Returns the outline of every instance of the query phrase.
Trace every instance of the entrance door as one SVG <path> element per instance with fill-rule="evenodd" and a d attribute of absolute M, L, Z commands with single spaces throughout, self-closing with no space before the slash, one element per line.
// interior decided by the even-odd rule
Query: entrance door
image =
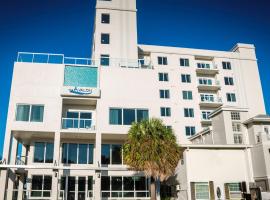
<path fill-rule="evenodd" d="M 68 188 L 67 186 L 67 200 L 77 200 L 76 197 L 76 177 L 69 176 L 67 179 L 68 183 L 67 181 Z"/>

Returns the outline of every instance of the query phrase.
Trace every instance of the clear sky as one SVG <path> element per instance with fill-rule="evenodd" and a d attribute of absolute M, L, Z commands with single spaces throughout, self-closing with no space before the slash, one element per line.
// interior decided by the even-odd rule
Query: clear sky
<path fill-rule="evenodd" d="M 270 113 L 270 14 L 269 10 L 270 0 L 137 0 L 138 14 L 138 35 L 139 43 L 146 44 L 186 47 L 219 50 L 229 50 L 238 42 L 255 44 L 266 106 L 268 113 Z M 18 51 L 58 53 L 62 53 L 67 56 L 80 57 L 90 57 L 91 53 L 91 43 L 93 28 L 95 0 L 0 0 L 0 81 L 1 85 L 0 90 L 0 154 L 2 149 L 12 74 L 13 66 Z"/>

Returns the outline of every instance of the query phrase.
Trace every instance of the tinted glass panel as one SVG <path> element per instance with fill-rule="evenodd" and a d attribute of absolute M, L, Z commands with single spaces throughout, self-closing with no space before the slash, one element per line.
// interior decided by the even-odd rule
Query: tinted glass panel
<path fill-rule="evenodd" d="M 101 179 L 101 190 L 110 190 L 110 177 L 106 176 L 102 176 Z"/>
<path fill-rule="evenodd" d="M 43 163 L 44 161 L 44 155 L 45 147 L 45 143 L 41 143 L 37 142 L 35 143 L 34 156 L 34 162 Z"/>
<path fill-rule="evenodd" d="M 122 152 L 121 150 L 122 146 L 120 145 L 115 145 L 115 144 L 111 146 L 112 150 L 112 164 L 122 164 Z"/>
<path fill-rule="evenodd" d="M 135 109 L 125 109 L 123 110 L 124 118 L 124 125 L 131 125 L 135 120 Z"/>
<path fill-rule="evenodd" d="M 112 191 L 121 191 L 122 189 L 122 177 L 111 177 L 112 185 Z"/>
<path fill-rule="evenodd" d="M 106 144 L 102 144 L 101 161 L 102 164 L 110 164 L 110 145 Z"/>
<path fill-rule="evenodd" d="M 149 119 L 148 110 L 137 110 L 137 121 L 140 122 L 140 121 Z"/>
<path fill-rule="evenodd" d="M 46 158 L 45 162 L 48 163 L 53 163 L 53 159 L 54 149 L 54 144 L 52 143 L 46 143 L 46 155 L 45 160 Z"/>
<path fill-rule="evenodd" d="M 145 177 L 135 177 L 135 190 L 146 190 L 146 181 Z"/>
<path fill-rule="evenodd" d="M 68 157 L 67 158 L 68 150 L 68 145 L 65 143 L 63 143 L 62 148 L 62 163 L 67 163 Z"/>
<path fill-rule="evenodd" d="M 87 149 L 88 145 L 86 144 L 79 144 L 79 154 L 78 163 L 81 164 L 87 164 Z"/>
<path fill-rule="evenodd" d="M 16 121 L 29 121 L 29 117 L 30 105 L 17 105 L 16 116 Z"/>
<path fill-rule="evenodd" d="M 88 154 L 89 152 L 88 157 L 88 164 L 93 164 L 93 157 L 94 145 L 93 144 L 89 144 Z"/>
<path fill-rule="evenodd" d="M 132 177 L 124 177 L 124 190 L 126 191 L 130 191 L 134 190 L 134 181 Z"/>
<path fill-rule="evenodd" d="M 44 106 L 32 105 L 31 112 L 31 121 L 34 122 L 42 122 L 43 120 Z"/>
<path fill-rule="evenodd" d="M 69 144 L 68 153 L 68 162 L 69 164 L 76 163 L 77 163 L 77 144 Z"/>
<path fill-rule="evenodd" d="M 120 109 L 110 109 L 110 124 L 113 125 L 121 125 L 122 123 L 122 110 Z"/>

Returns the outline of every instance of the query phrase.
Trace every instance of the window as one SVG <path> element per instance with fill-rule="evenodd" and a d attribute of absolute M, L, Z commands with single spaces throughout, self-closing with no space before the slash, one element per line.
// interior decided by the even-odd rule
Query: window
<path fill-rule="evenodd" d="M 242 134 L 234 134 L 234 144 L 243 144 L 243 138 Z"/>
<path fill-rule="evenodd" d="M 34 146 L 34 162 L 37 163 L 53 163 L 54 145 L 53 143 L 36 142 Z"/>
<path fill-rule="evenodd" d="M 149 114 L 147 109 L 132 109 L 114 108 L 110 108 L 109 111 L 109 124 L 112 125 L 130 125 L 134 122 L 138 122 L 149 118 Z"/>
<path fill-rule="evenodd" d="M 193 118 L 194 116 L 194 109 L 192 108 L 184 108 L 184 117 L 188 117 Z"/>
<path fill-rule="evenodd" d="M 211 113 L 211 111 L 202 111 L 202 119 L 205 120 L 209 120 L 209 116 Z"/>
<path fill-rule="evenodd" d="M 186 126 L 185 128 L 186 136 L 191 136 L 195 134 L 196 132 L 195 127 L 193 126 Z"/>
<path fill-rule="evenodd" d="M 42 105 L 26 105 L 18 104 L 16 110 L 16 121 L 33 122 L 43 122 L 44 108 L 44 106 Z"/>
<path fill-rule="evenodd" d="M 231 119 L 234 120 L 240 120 L 241 118 L 240 117 L 240 113 L 238 112 L 231 112 Z"/>
<path fill-rule="evenodd" d="M 62 128 L 64 129 L 75 128 L 84 129 L 88 129 L 92 127 L 92 112 L 84 111 L 68 111 L 66 115 L 66 118 L 63 118 L 62 123 Z"/>
<path fill-rule="evenodd" d="M 186 100 L 192 100 L 193 98 L 192 91 L 182 91 L 183 99 Z"/>
<path fill-rule="evenodd" d="M 232 77 L 224 77 L 225 86 L 226 85 L 234 85 L 234 82 Z"/>
<path fill-rule="evenodd" d="M 51 176 L 44 175 L 34 175 L 32 176 L 31 189 L 31 196 L 34 197 L 49 197 L 51 196 L 52 178 Z"/>
<path fill-rule="evenodd" d="M 241 132 L 241 123 L 236 122 L 232 122 L 232 126 L 233 132 Z"/>
<path fill-rule="evenodd" d="M 188 74 L 182 74 L 181 77 L 181 81 L 184 83 L 191 83 L 191 76 Z"/>
<path fill-rule="evenodd" d="M 160 96 L 160 98 L 165 99 L 169 99 L 170 97 L 170 91 L 168 90 L 159 90 Z"/>
<path fill-rule="evenodd" d="M 183 66 L 188 67 L 189 65 L 189 59 L 180 58 L 180 66 Z"/>
<path fill-rule="evenodd" d="M 164 117 L 170 117 L 171 115 L 171 108 L 167 107 L 162 107 L 160 108 L 161 112 L 161 116 Z"/>
<path fill-rule="evenodd" d="M 197 68 L 202 69 L 210 69 L 210 64 L 208 63 L 197 63 Z"/>
<path fill-rule="evenodd" d="M 101 54 L 100 65 L 103 66 L 109 66 L 110 64 L 110 56 L 108 55 L 103 54 L 102 56 Z"/>
<path fill-rule="evenodd" d="M 158 65 L 168 65 L 167 57 L 158 57 Z"/>
<path fill-rule="evenodd" d="M 109 44 L 110 42 L 110 35 L 106 33 L 102 33 L 101 36 L 101 44 Z"/>
<path fill-rule="evenodd" d="M 229 190 L 231 200 L 232 199 L 241 199 L 242 197 L 241 187 L 241 183 L 228 183 L 230 184 L 226 184 Z"/>
<path fill-rule="evenodd" d="M 102 144 L 101 155 L 101 164 L 106 165 L 111 165 L 109 164 L 117 165 L 121 165 L 122 163 L 122 145 L 118 144 Z"/>
<path fill-rule="evenodd" d="M 210 195 L 209 197 L 209 187 L 208 183 L 195 183 L 195 195 L 196 199 L 205 200 L 209 199 Z"/>
<path fill-rule="evenodd" d="M 101 16 L 101 23 L 106 24 L 110 24 L 110 14 L 106 14 L 102 13 Z"/>
<path fill-rule="evenodd" d="M 159 73 L 159 81 L 164 81 L 165 82 L 169 81 L 168 74 L 169 73 Z"/>
<path fill-rule="evenodd" d="M 65 164 L 93 164 L 93 155 L 94 145 L 92 144 L 83 144 L 67 143 L 63 143 L 62 146 L 62 163 Z"/>
<path fill-rule="evenodd" d="M 214 95 L 210 94 L 200 94 L 201 100 L 201 102 L 215 102 L 215 100 Z"/>
<path fill-rule="evenodd" d="M 231 63 L 229 62 L 222 62 L 223 69 L 227 70 L 231 70 Z"/>
<path fill-rule="evenodd" d="M 235 93 L 227 93 L 226 95 L 228 103 L 229 102 L 236 102 L 236 97 Z"/>
<path fill-rule="evenodd" d="M 213 85 L 213 80 L 212 79 L 204 78 L 199 78 L 199 85 Z"/>
<path fill-rule="evenodd" d="M 125 198 L 133 199 L 142 198 L 142 199 L 146 198 L 150 196 L 149 191 L 148 184 L 149 180 L 145 177 L 138 176 L 134 177 L 129 177 L 123 176 L 125 177 L 119 176 L 101 176 L 101 194 L 102 198 L 108 198 L 112 199 Z"/>

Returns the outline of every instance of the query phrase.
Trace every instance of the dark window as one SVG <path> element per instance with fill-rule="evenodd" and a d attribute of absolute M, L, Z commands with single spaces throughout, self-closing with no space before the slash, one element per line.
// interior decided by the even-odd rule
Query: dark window
<path fill-rule="evenodd" d="M 89 164 L 93 164 L 93 158 L 94 154 L 93 156 L 94 152 L 94 145 L 93 144 L 89 144 L 88 149 L 89 147 L 88 152 L 88 162 Z"/>
<path fill-rule="evenodd" d="M 148 110 L 146 110 L 138 109 L 137 112 L 137 121 L 140 122 L 140 121 L 149 119 L 149 117 Z"/>
<path fill-rule="evenodd" d="M 181 81 L 184 83 L 191 83 L 191 76 L 188 74 L 182 74 L 181 77 Z"/>
<path fill-rule="evenodd" d="M 110 109 L 110 117 L 109 115 L 110 119 L 110 124 L 113 125 L 122 125 L 122 109 Z"/>
<path fill-rule="evenodd" d="M 101 44 L 110 44 L 110 34 L 104 33 L 102 33 L 101 36 Z"/>
<path fill-rule="evenodd" d="M 234 82 L 232 77 L 224 77 L 225 86 L 226 85 L 234 85 Z"/>
<path fill-rule="evenodd" d="M 29 121 L 29 115 L 30 109 L 30 105 L 17 105 L 16 114 L 16 121 Z"/>
<path fill-rule="evenodd" d="M 165 82 L 169 81 L 168 74 L 169 73 L 159 73 L 159 81 L 164 81 Z"/>
<path fill-rule="evenodd" d="M 227 93 L 226 95 L 228 103 L 229 102 L 236 102 L 236 95 L 233 93 Z"/>
<path fill-rule="evenodd" d="M 68 153 L 68 164 L 76 164 L 77 162 L 77 149 L 78 151 L 77 146 L 77 144 L 71 144 L 73 143 L 69 144 Z"/>
<path fill-rule="evenodd" d="M 100 65 L 103 66 L 109 66 L 110 64 L 110 56 L 108 55 L 103 54 L 102 56 L 101 54 Z"/>
<path fill-rule="evenodd" d="M 86 144 L 79 144 L 79 154 L 78 163 L 81 164 L 87 164 L 87 151 L 88 145 Z"/>
<path fill-rule="evenodd" d="M 43 122 L 43 116 L 44 110 L 44 106 L 38 105 L 32 105 L 31 110 L 31 116 L 30 121 L 33 122 Z"/>
<path fill-rule="evenodd" d="M 122 191 L 122 177 L 111 177 L 111 186 L 112 186 L 111 190 L 114 191 Z"/>
<path fill-rule="evenodd" d="M 180 66 L 184 66 L 188 67 L 189 65 L 189 59 L 187 59 L 181 58 L 180 61 Z"/>
<path fill-rule="evenodd" d="M 169 90 L 160 90 L 160 98 L 167 99 L 171 98 L 170 97 L 170 93 Z"/>
<path fill-rule="evenodd" d="M 53 163 L 54 148 L 54 144 L 52 143 L 46 143 L 46 150 L 45 163 Z"/>
<path fill-rule="evenodd" d="M 101 23 L 108 24 L 110 23 L 110 14 L 102 14 L 101 17 Z"/>
<path fill-rule="evenodd" d="M 162 117 L 167 117 L 171 116 L 171 109 L 168 107 L 162 107 L 160 108 L 161 114 Z"/>
<path fill-rule="evenodd" d="M 121 151 L 122 145 L 114 144 L 112 146 L 111 144 L 112 154 L 112 163 L 110 164 L 122 164 L 122 149 Z"/>
<path fill-rule="evenodd" d="M 158 65 L 168 65 L 167 57 L 158 57 Z"/>
<path fill-rule="evenodd" d="M 227 70 L 231 70 L 231 63 L 229 62 L 222 62 L 223 69 Z"/>
<path fill-rule="evenodd" d="M 110 189 L 110 184 L 111 186 L 110 181 L 110 177 L 108 176 L 102 176 L 101 179 L 101 189 L 102 191 L 106 190 L 104 191 L 109 191 Z"/>
<path fill-rule="evenodd" d="M 101 157 L 101 163 L 106 165 L 110 164 L 110 145 L 108 144 L 102 144 Z"/>
<path fill-rule="evenodd" d="M 52 163 L 53 161 L 54 146 L 53 143 L 50 143 L 36 142 L 34 148 L 34 162 L 41 163 Z"/>
<path fill-rule="evenodd" d="M 123 113 L 124 117 L 123 116 L 124 120 L 124 125 L 131 125 L 134 121 L 135 123 L 135 109 L 123 109 Z"/>
<path fill-rule="evenodd" d="M 182 91 L 183 99 L 186 100 L 192 100 L 193 98 L 192 91 Z"/>
<path fill-rule="evenodd" d="M 194 117 L 194 109 L 192 108 L 184 108 L 184 117 Z"/>
<path fill-rule="evenodd" d="M 186 136 L 191 136 L 195 134 L 196 132 L 195 127 L 193 126 L 186 126 L 185 128 Z"/>

